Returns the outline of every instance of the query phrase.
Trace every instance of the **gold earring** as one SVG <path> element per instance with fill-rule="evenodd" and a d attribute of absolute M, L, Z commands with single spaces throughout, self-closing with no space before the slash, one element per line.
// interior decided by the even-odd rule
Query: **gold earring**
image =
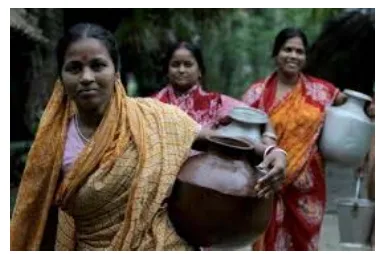
<path fill-rule="evenodd" d="M 116 85 L 116 83 L 120 85 L 122 84 L 122 83 L 120 78 L 117 78 L 115 82 Z"/>

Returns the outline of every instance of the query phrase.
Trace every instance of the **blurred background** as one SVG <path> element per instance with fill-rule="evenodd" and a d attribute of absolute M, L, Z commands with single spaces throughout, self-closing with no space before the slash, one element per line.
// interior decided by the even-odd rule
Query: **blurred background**
<path fill-rule="evenodd" d="M 305 72 L 329 80 L 341 89 L 350 88 L 373 96 L 375 73 L 375 9 L 255 9 L 248 9 L 10 9 L 10 27 L 11 113 L 10 139 L 11 161 L 11 208 L 14 201 L 14 194 L 17 189 L 31 143 L 42 113 L 51 93 L 57 74 L 54 50 L 58 40 L 69 27 L 79 22 L 91 22 L 100 24 L 114 33 L 119 43 L 122 62 L 122 79 L 130 96 L 148 96 L 160 89 L 166 82 L 162 65 L 167 46 L 179 39 L 196 43 L 201 46 L 207 71 L 205 78 L 205 86 L 209 89 L 239 98 L 250 83 L 270 73 L 274 68 L 271 52 L 274 39 L 279 30 L 287 26 L 296 26 L 302 28 L 309 40 L 308 60 Z M 336 195 L 344 195 L 351 192 L 349 176 L 337 175 L 331 179 L 337 184 L 328 184 L 330 193 L 328 211 L 336 212 L 330 199 Z"/>

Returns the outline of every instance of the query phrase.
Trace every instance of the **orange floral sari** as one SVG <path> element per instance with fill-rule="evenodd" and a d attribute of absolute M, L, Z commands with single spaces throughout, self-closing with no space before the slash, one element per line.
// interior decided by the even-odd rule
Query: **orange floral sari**
<path fill-rule="evenodd" d="M 295 88 L 279 101 L 275 99 L 277 84 L 276 72 L 267 78 L 250 86 L 242 98 L 249 105 L 264 110 L 268 114 L 278 137 L 277 144 L 288 153 L 287 162 L 286 179 L 282 189 L 276 196 L 274 203 L 274 212 L 268 229 L 255 245 L 253 250 L 317 250 L 321 226 L 325 210 L 326 197 L 324 165 L 318 149 L 317 143 L 325 115 L 325 108 L 332 104 L 339 91 L 331 83 L 309 76 L 301 75 L 298 83 Z"/>

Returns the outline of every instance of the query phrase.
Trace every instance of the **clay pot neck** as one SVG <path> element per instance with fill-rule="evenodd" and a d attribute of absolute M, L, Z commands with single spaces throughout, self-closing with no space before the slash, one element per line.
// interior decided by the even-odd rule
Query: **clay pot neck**
<path fill-rule="evenodd" d="M 207 138 L 209 144 L 208 150 L 215 153 L 221 154 L 227 157 L 236 158 L 240 158 L 246 156 L 247 153 L 249 153 L 253 150 L 253 146 L 249 143 L 243 140 L 236 138 L 221 136 L 217 135 L 219 136 L 211 136 Z"/>

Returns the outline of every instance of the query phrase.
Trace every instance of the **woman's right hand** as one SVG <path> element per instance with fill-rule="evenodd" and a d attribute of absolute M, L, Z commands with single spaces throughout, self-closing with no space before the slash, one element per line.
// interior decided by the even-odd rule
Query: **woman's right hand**
<path fill-rule="evenodd" d="M 282 186 L 285 179 L 285 172 L 287 165 L 286 155 L 280 148 L 275 148 L 268 154 L 267 154 L 263 160 L 257 167 L 266 172 L 266 174 L 259 179 L 258 179 L 257 183 L 255 187 L 256 193 L 259 198 L 264 197 L 268 198 L 274 192 L 280 190 Z"/>

